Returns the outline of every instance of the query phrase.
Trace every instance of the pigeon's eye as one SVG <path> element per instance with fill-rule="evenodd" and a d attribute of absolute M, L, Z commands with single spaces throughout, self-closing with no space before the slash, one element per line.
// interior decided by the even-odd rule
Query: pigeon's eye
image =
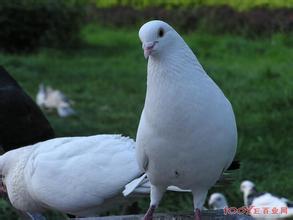
<path fill-rule="evenodd" d="M 158 32 L 158 36 L 161 37 L 165 36 L 164 35 L 164 31 L 163 28 L 160 28 Z"/>

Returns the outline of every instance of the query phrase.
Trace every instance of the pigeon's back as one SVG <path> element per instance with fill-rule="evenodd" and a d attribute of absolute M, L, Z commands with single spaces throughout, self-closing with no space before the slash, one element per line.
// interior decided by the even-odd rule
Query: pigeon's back
<path fill-rule="evenodd" d="M 2 147 L 4 151 L 8 151 L 19 147 L 33 144 L 42 141 L 54 138 L 54 132 L 48 121 L 42 112 L 32 99 L 27 95 L 16 81 L 9 74 L 4 68 L 0 66 L 0 147 Z"/>
<path fill-rule="evenodd" d="M 72 214 L 77 214 L 80 212 L 86 212 L 91 209 L 100 210 L 108 200 L 114 197 L 122 196 L 122 190 L 125 185 L 140 175 L 140 172 L 135 159 L 134 141 L 129 138 L 123 137 L 119 135 L 97 135 L 86 137 L 74 137 L 58 138 L 50 140 L 34 145 L 35 149 L 31 154 L 26 165 L 24 172 L 24 178 L 28 187 L 28 191 L 33 195 L 35 199 L 48 206 L 55 209 Z"/>

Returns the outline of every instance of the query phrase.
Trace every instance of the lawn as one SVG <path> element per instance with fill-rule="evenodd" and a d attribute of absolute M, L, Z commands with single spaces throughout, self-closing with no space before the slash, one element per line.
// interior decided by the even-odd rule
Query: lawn
<path fill-rule="evenodd" d="M 239 190 L 239 185 L 242 180 L 249 179 L 255 182 L 260 190 L 267 190 L 293 199 L 293 128 L 292 124 L 293 120 L 293 37 L 280 34 L 276 34 L 270 38 L 248 39 L 239 36 L 227 35 L 219 36 L 196 32 L 183 36 L 196 54 L 208 73 L 222 89 L 233 105 L 238 125 L 239 139 L 237 157 L 241 162 L 241 168 L 235 175 L 235 181 L 229 186 L 218 188 L 213 188 L 212 191 L 220 191 L 226 193 L 230 205 L 237 206 L 242 206 L 242 196 Z M 12 74 L 31 96 L 35 97 L 38 88 L 38 84 L 42 82 L 64 91 L 75 103 L 74 107 L 78 113 L 75 117 L 61 118 L 52 113 L 47 115 L 58 136 L 75 136 L 108 133 L 120 133 L 135 138 L 136 131 L 144 102 L 146 83 L 146 63 L 137 34 L 137 29 L 117 29 L 88 24 L 82 31 L 81 35 L 85 42 L 83 46 L 76 50 L 64 51 L 49 49 L 43 49 L 36 53 L 19 55 L 0 53 L 1 64 Z M 164 198 L 159 211 L 192 211 L 191 195 L 168 194 Z M 148 199 L 138 202 L 144 213 L 148 203 Z M 7 206 L 2 205 L 2 212 L 8 212 Z"/>

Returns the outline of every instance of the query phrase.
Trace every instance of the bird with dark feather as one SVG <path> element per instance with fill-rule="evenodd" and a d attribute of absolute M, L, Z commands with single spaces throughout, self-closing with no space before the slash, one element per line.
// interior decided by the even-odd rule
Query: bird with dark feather
<path fill-rule="evenodd" d="M 45 116 L 40 109 L 30 97 L 26 93 L 12 76 L 6 71 L 4 67 L 0 66 L 0 154 L 1 154 L 14 149 L 39 142 L 51 139 L 55 137 L 54 131 Z M 29 213 L 16 211 L 21 219 L 38 219 L 38 213 L 35 217 Z M 1 185 L 0 190 L 0 196 L 8 200 L 5 187 Z"/>
<path fill-rule="evenodd" d="M 35 103 L 25 92 L 12 76 L 0 65 L 0 146 L 4 152 L 20 147 L 33 144 L 38 142 L 47 140 L 55 137 L 54 132 L 48 121 L 40 109 Z"/>

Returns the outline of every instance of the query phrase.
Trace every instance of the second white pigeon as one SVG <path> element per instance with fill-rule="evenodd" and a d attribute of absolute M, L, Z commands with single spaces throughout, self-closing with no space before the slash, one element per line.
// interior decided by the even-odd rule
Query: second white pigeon
<path fill-rule="evenodd" d="M 9 199 L 12 205 L 20 211 L 30 213 L 33 219 L 40 219 L 38 214 L 46 210 L 51 209 L 78 216 L 92 216 L 110 209 L 142 195 L 147 195 L 150 191 L 150 187 L 146 175 L 140 171 L 135 158 L 135 143 L 132 139 L 118 135 L 96 135 L 87 137 L 69 137 L 53 139 L 33 145 L 13 150 L 6 153 L 0 157 L 0 174 L 3 176 L 2 183 L 8 194 Z M 170 187 L 169 190 L 174 191 L 182 191 L 175 187 Z M 130 199 L 124 198 L 129 195 Z"/>

